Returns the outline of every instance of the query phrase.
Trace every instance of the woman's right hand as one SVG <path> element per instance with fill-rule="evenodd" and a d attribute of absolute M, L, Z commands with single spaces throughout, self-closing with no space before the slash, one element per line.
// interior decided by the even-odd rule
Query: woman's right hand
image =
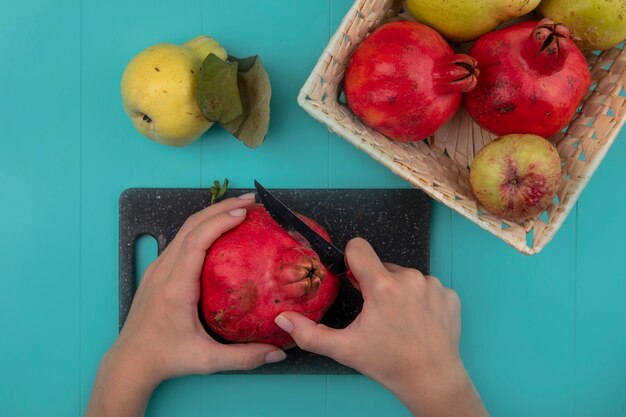
<path fill-rule="evenodd" d="M 318 324 L 295 312 L 286 312 L 276 317 L 276 323 L 290 334 L 302 349 L 327 356 L 372 378 L 391 390 L 416 416 L 484 416 L 488 415 L 462 363 L 458 350 L 460 333 L 460 300 L 453 290 L 445 288 L 437 278 L 423 275 L 417 270 L 381 262 L 369 243 L 357 237 L 346 246 L 346 260 L 361 290 L 364 300 L 362 311 L 346 329 L 334 329 Z"/>

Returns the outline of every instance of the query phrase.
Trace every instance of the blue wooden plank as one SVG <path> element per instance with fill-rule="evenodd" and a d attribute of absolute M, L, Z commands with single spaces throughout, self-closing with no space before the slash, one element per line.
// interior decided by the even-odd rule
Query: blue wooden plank
<path fill-rule="evenodd" d="M 239 417 L 260 416 L 291 417 L 295 415 L 306 417 L 318 417 L 326 415 L 326 376 L 322 375 L 212 375 L 203 379 L 202 394 L 202 416 L 220 416 Z"/>
<path fill-rule="evenodd" d="M 288 1 L 240 1 L 237 6 L 197 0 L 173 3 L 138 1 L 83 4 L 83 25 L 79 0 L 65 0 L 50 4 L 40 1 L 10 4 L 3 9 L 0 42 L 7 64 L 0 72 L 4 137 L 0 163 L 0 186 L 5 197 L 0 209 L 6 239 L 0 244 L 0 260 L 5 278 L 0 281 L 1 326 L 8 337 L 1 338 L 0 415 L 75 415 L 85 407 L 99 358 L 117 336 L 117 196 L 129 186 L 206 186 L 215 178 L 228 176 L 238 188 L 248 185 L 254 175 L 273 186 L 404 187 L 406 183 L 340 138 L 332 135 L 295 105 L 296 94 L 352 0 L 301 3 Z M 623 132 L 562 230 L 542 254 L 527 259 L 439 204 L 433 204 L 432 271 L 458 290 L 464 303 L 462 349 L 467 366 L 493 415 L 620 416 L 626 406 L 626 282 L 620 260 L 625 224 L 622 214 L 625 200 L 619 192 L 626 152 Z M 200 33 L 216 35 L 234 55 L 262 54 L 275 87 L 271 132 L 265 145 L 250 151 L 216 127 L 199 142 L 184 149 L 165 148 L 138 135 L 120 108 L 119 83 L 125 63 L 144 47 L 160 41 L 182 42 Z M 150 404 L 149 415 L 292 415 L 294 409 L 306 415 L 406 415 L 406 411 L 388 392 L 368 379 L 357 376 L 214 376 L 182 378 L 161 385 Z"/>
<path fill-rule="evenodd" d="M 328 2 L 297 2 L 285 0 L 260 1 L 245 0 L 237 3 L 237 8 L 230 3 L 206 2 L 204 7 L 203 32 L 219 39 L 231 55 L 242 57 L 259 54 L 268 72 L 272 86 L 270 128 L 265 143 L 256 149 L 249 149 L 219 126 L 214 127 L 203 140 L 203 185 L 209 185 L 215 178 L 228 177 L 236 187 L 252 187 L 252 181 L 255 177 L 269 187 L 292 187 L 307 188 L 326 187 L 328 183 L 328 146 L 326 130 L 295 104 L 297 95 L 328 37 Z"/>
<path fill-rule="evenodd" d="M 0 19 L 0 48 L 3 54 L 3 63 L 0 71 L 2 128 L 2 150 L 0 154 L 0 181 L 2 232 L 0 243 L 0 264 L 3 268 L 0 283 L 0 326 L 2 330 L 0 343 L 0 416 L 76 415 L 78 411 L 79 339 L 80 137 L 80 3 L 76 0 L 61 1 L 51 4 L 45 1 L 4 2 Z"/>
<path fill-rule="evenodd" d="M 151 398 L 146 411 L 146 416 L 153 417 L 169 417 L 173 416 L 182 417 L 199 417 L 201 409 L 199 402 L 200 389 L 202 382 L 200 376 L 186 376 L 186 377 L 165 381 L 157 387 Z"/>
<path fill-rule="evenodd" d="M 576 344 L 574 369 L 575 383 L 575 416 L 624 416 L 626 412 L 626 273 L 623 262 L 625 245 L 623 240 L 626 235 L 626 219 L 624 215 L 626 196 L 622 182 L 626 173 L 624 162 L 626 158 L 626 131 L 622 131 L 580 198 L 577 217 L 578 233 L 576 259 L 577 270 L 576 279 Z"/>
<path fill-rule="evenodd" d="M 389 416 L 397 417 L 412 416 L 401 402 L 382 386 L 370 379 L 362 376 L 354 375 L 345 376 L 334 375 L 328 377 L 328 401 L 327 416 L 332 417 L 355 416 L 370 417 Z"/>
<path fill-rule="evenodd" d="M 411 184 L 397 176 L 386 167 L 376 161 L 367 154 L 335 134 L 330 134 L 329 141 L 329 166 L 330 186 L 334 188 L 410 188 Z"/>
<path fill-rule="evenodd" d="M 576 238 L 575 209 L 554 239 L 540 254 L 530 257 L 521 254 L 459 215 L 454 214 L 452 226 L 453 246 L 452 285 L 462 299 L 462 322 L 461 355 L 487 407 L 494 416 L 567 416 L 573 413 L 574 310 Z"/>
<path fill-rule="evenodd" d="M 117 0 L 108 2 L 86 2 L 83 6 L 82 75 L 83 93 L 82 188 L 82 270 L 81 307 L 82 311 L 81 410 L 86 407 L 99 359 L 117 337 L 118 289 L 117 280 L 118 196 L 127 187 L 200 187 L 201 159 L 201 146 L 199 142 L 180 149 L 163 146 L 146 139 L 136 132 L 121 106 L 120 82 L 123 71 L 129 60 L 146 47 L 159 42 L 183 43 L 201 32 L 200 0 L 175 2 L 126 1 Z M 196 415 L 199 409 L 197 401 L 166 401 L 168 395 L 157 395 L 158 413 L 173 415 Z M 161 388 L 158 393 L 168 392 L 171 384 L 176 392 L 179 386 L 195 399 L 199 398 L 199 380 L 187 382 L 176 381 Z"/>

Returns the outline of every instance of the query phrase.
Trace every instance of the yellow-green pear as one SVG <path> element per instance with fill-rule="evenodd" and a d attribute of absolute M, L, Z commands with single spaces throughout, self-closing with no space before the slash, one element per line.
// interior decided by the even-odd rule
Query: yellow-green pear
<path fill-rule="evenodd" d="M 538 9 L 544 16 L 552 18 L 555 22 L 562 23 L 569 27 L 573 34 L 580 37 L 579 46 L 583 48 L 598 50 L 608 49 L 619 44 L 626 39 L 626 0 L 543 0 Z"/>
<path fill-rule="evenodd" d="M 466 41 L 474 39 L 493 30 L 503 22 L 528 13 L 535 9 L 541 0 L 444 0 L 440 1 L 426 0 L 407 0 L 406 3 L 410 13 L 418 22 L 423 23 L 435 29 L 446 38 L 453 41 Z"/>
<path fill-rule="evenodd" d="M 213 125 L 201 113 L 196 100 L 196 84 L 199 71 L 204 58 L 210 53 L 226 58 L 226 51 L 214 40 L 206 35 L 194 39 L 183 45 L 164 43 L 153 45 L 142 51 L 129 62 L 122 77 L 121 87 L 123 107 L 141 134 L 159 143 L 178 147 L 188 145 L 199 137 Z"/>

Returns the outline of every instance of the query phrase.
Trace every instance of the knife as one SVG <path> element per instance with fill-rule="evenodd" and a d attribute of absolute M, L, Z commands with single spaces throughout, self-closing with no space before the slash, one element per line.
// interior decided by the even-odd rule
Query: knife
<path fill-rule="evenodd" d="M 313 250 L 317 253 L 322 263 L 332 272 L 338 275 L 346 274 L 347 270 L 344 260 L 345 256 L 344 252 L 325 239 L 303 221 L 283 203 L 257 181 L 255 179 L 254 184 L 260 199 L 271 216 L 283 229 L 289 232 L 296 232 L 302 236 L 310 245 Z"/>

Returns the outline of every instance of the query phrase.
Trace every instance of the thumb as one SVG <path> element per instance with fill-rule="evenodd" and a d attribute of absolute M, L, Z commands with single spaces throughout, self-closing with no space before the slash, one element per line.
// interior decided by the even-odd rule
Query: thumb
<path fill-rule="evenodd" d="M 219 350 L 211 355 L 211 372 L 215 372 L 235 370 L 250 370 L 267 363 L 277 362 L 285 359 L 286 355 L 283 351 L 272 345 L 257 343 L 239 343 L 241 344 L 220 345 Z"/>
<path fill-rule="evenodd" d="M 319 324 L 300 314 L 295 312 L 283 312 L 275 318 L 275 322 L 280 328 L 289 333 L 299 347 L 303 350 L 323 355 L 338 360 L 342 344 L 341 330 L 332 329 L 322 324 Z"/>

